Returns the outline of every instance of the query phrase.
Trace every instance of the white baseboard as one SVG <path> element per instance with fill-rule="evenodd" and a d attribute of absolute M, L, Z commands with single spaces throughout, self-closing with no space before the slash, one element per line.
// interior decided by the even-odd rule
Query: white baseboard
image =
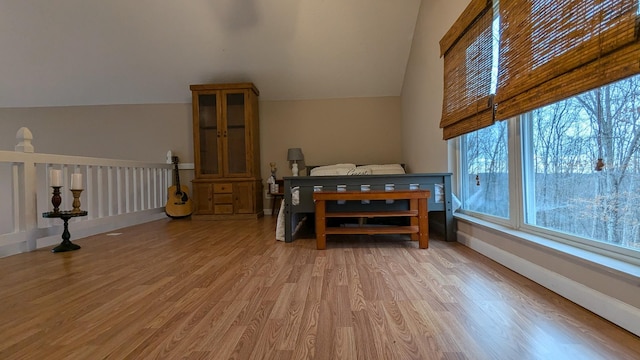
<path fill-rule="evenodd" d="M 623 302 L 542 267 L 462 232 L 457 232 L 457 238 L 459 242 L 539 284 L 625 329 L 640 336 L 640 309 Z"/>

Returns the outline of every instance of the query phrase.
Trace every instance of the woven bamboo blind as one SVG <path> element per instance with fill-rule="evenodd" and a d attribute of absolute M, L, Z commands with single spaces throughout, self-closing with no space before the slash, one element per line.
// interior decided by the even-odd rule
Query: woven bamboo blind
<path fill-rule="evenodd" d="M 497 94 L 495 100 L 497 104 L 496 119 L 502 120 L 589 90 L 640 72 L 640 50 L 637 39 L 638 0 L 513 0 L 500 2 L 500 25 L 501 35 Z"/>
<path fill-rule="evenodd" d="M 439 126 L 443 129 L 443 138 L 446 140 L 493 124 L 493 96 L 491 92 L 492 42 L 492 32 L 491 27 L 493 19 L 492 0 L 473 0 L 453 26 L 440 41 L 441 53 L 444 57 L 444 93 L 442 118 Z"/>

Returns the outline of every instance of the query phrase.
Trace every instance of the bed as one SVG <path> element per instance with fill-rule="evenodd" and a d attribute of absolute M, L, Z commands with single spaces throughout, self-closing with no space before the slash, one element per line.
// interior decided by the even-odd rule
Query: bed
<path fill-rule="evenodd" d="M 296 238 L 296 232 L 305 218 L 313 218 L 315 207 L 313 196 L 313 191 L 330 190 L 335 190 L 339 187 L 348 191 L 360 191 L 364 189 L 377 190 L 406 189 L 417 188 L 431 190 L 431 195 L 428 201 L 428 212 L 438 211 L 443 213 L 443 222 L 441 231 L 446 241 L 456 241 L 453 217 L 453 195 L 451 191 L 451 173 L 418 173 L 412 174 L 398 173 L 388 165 L 377 171 L 368 170 L 364 167 L 352 165 L 347 172 L 343 169 L 335 172 L 327 167 L 318 167 L 324 172 L 313 171 L 316 167 L 312 167 L 311 174 L 320 176 L 308 176 L 284 177 L 284 200 L 279 215 L 276 233 L 276 239 L 291 242 Z M 328 208 L 347 207 L 351 210 L 373 211 L 380 210 L 399 210 L 408 208 L 408 201 L 373 201 L 360 203 L 356 202 L 326 204 Z"/>

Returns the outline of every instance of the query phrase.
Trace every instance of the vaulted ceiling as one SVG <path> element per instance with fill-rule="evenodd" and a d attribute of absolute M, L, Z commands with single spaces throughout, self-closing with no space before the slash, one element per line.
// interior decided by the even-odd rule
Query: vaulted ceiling
<path fill-rule="evenodd" d="M 246 81 L 253 81 L 260 90 L 262 100 L 284 100 L 353 97 L 396 96 L 400 93 L 421 0 L 71 0 L 0 0 L 0 107 L 64 106 L 69 105 L 168 103 L 190 103 L 189 84 Z"/>

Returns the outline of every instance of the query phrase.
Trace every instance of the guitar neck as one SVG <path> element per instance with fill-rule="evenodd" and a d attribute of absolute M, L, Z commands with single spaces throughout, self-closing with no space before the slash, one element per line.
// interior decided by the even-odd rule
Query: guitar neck
<path fill-rule="evenodd" d="M 181 187 L 180 183 L 179 172 L 178 165 L 176 162 L 175 164 L 174 170 L 175 174 L 175 184 L 178 190 L 179 192 Z"/>

